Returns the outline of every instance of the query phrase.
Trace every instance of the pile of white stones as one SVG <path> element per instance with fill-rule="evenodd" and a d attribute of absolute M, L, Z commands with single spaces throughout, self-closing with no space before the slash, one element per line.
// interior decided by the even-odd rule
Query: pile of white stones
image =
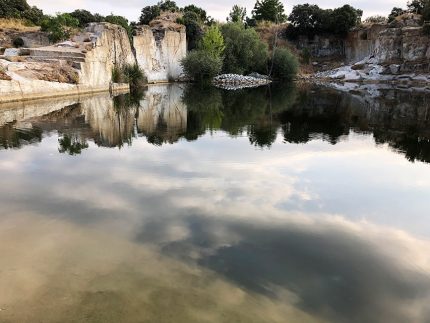
<path fill-rule="evenodd" d="M 247 76 L 240 75 L 236 74 L 224 74 L 216 76 L 213 80 L 214 85 L 220 87 L 227 89 L 237 89 L 253 87 L 257 87 L 263 85 L 271 84 L 271 80 L 266 76 L 255 73 L 254 74 Z"/>

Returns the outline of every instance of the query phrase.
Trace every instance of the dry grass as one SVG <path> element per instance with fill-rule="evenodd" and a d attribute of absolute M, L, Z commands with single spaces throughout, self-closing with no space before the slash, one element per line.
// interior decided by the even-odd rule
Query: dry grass
<path fill-rule="evenodd" d="M 39 31 L 41 27 L 35 26 L 28 26 L 28 25 L 24 20 L 18 19 L 8 19 L 0 18 L 0 28 L 7 29 L 13 29 L 17 31 L 22 31 L 26 32 L 35 31 Z"/>
<path fill-rule="evenodd" d="M 0 80 L 11 80 L 11 78 L 7 75 L 5 70 L 3 66 L 0 66 Z"/>

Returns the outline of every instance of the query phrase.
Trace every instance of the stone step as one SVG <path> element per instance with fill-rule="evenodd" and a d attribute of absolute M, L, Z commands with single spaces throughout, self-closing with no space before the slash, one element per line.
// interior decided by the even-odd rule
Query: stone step
<path fill-rule="evenodd" d="M 34 57 L 38 56 L 56 58 L 60 59 L 65 58 L 72 58 L 70 57 L 77 58 L 85 58 L 85 54 L 78 51 L 57 50 L 57 49 L 53 50 L 49 49 L 30 49 L 30 56 Z"/>
<path fill-rule="evenodd" d="M 28 58 L 34 61 L 53 62 L 60 60 L 71 61 L 77 63 L 81 63 L 85 62 L 85 58 L 77 57 L 58 57 L 41 56 L 31 56 Z"/>

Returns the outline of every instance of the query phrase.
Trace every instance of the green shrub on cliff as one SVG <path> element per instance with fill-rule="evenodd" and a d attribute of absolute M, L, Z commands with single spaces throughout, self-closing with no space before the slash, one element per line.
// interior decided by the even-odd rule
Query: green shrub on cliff
<path fill-rule="evenodd" d="M 286 80 L 290 80 L 297 74 L 298 66 L 298 62 L 296 57 L 286 48 L 279 48 L 274 51 L 272 60 L 271 65 L 271 74 L 275 79 Z"/>
<path fill-rule="evenodd" d="M 201 50 L 194 50 L 189 53 L 181 62 L 184 72 L 188 77 L 197 81 L 204 81 L 212 78 L 220 73 L 222 68 L 222 60 L 219 56 L 215 56 L 208 52 Z"/>

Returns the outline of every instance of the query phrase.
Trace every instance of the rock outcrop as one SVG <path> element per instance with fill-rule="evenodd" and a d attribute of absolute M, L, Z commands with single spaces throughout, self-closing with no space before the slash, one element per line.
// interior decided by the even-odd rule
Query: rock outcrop
<path fill-rule="evenodd" d="M 180 80 L 183 76 L 183 71 L 180 63 L 181 59 L 185 57 L 187 52 L 187 47 L 185 26 L 166 20 L 152 22 L 150 26 L 139 26 L 136 31 L 136 35 L 133 38 L 134 47 L 136 52 L 136 58 L 139 65 L 145 73 L 149 83 L 156 83 L 174 81 Z"/>
<path fill-rule="evenodd" d="M 135 60 L 127 33 L 121 26 L 106 23 L 94 23 L 88 25 L 84 32 L 75 36 L 69 41 L 51 46 L 12 51 L 8 51 L 8 56 L 0 56 L 0 69 L 3 75 L 0 79 L 0 102 L 69 95 L 105 91 L 116 87 L 125 88 L 129 85 L 122 85 L 116 86 L 112 84 L 112 72 L 115 66 L 119 67 L 125 64 L 134 64 Z"/>

